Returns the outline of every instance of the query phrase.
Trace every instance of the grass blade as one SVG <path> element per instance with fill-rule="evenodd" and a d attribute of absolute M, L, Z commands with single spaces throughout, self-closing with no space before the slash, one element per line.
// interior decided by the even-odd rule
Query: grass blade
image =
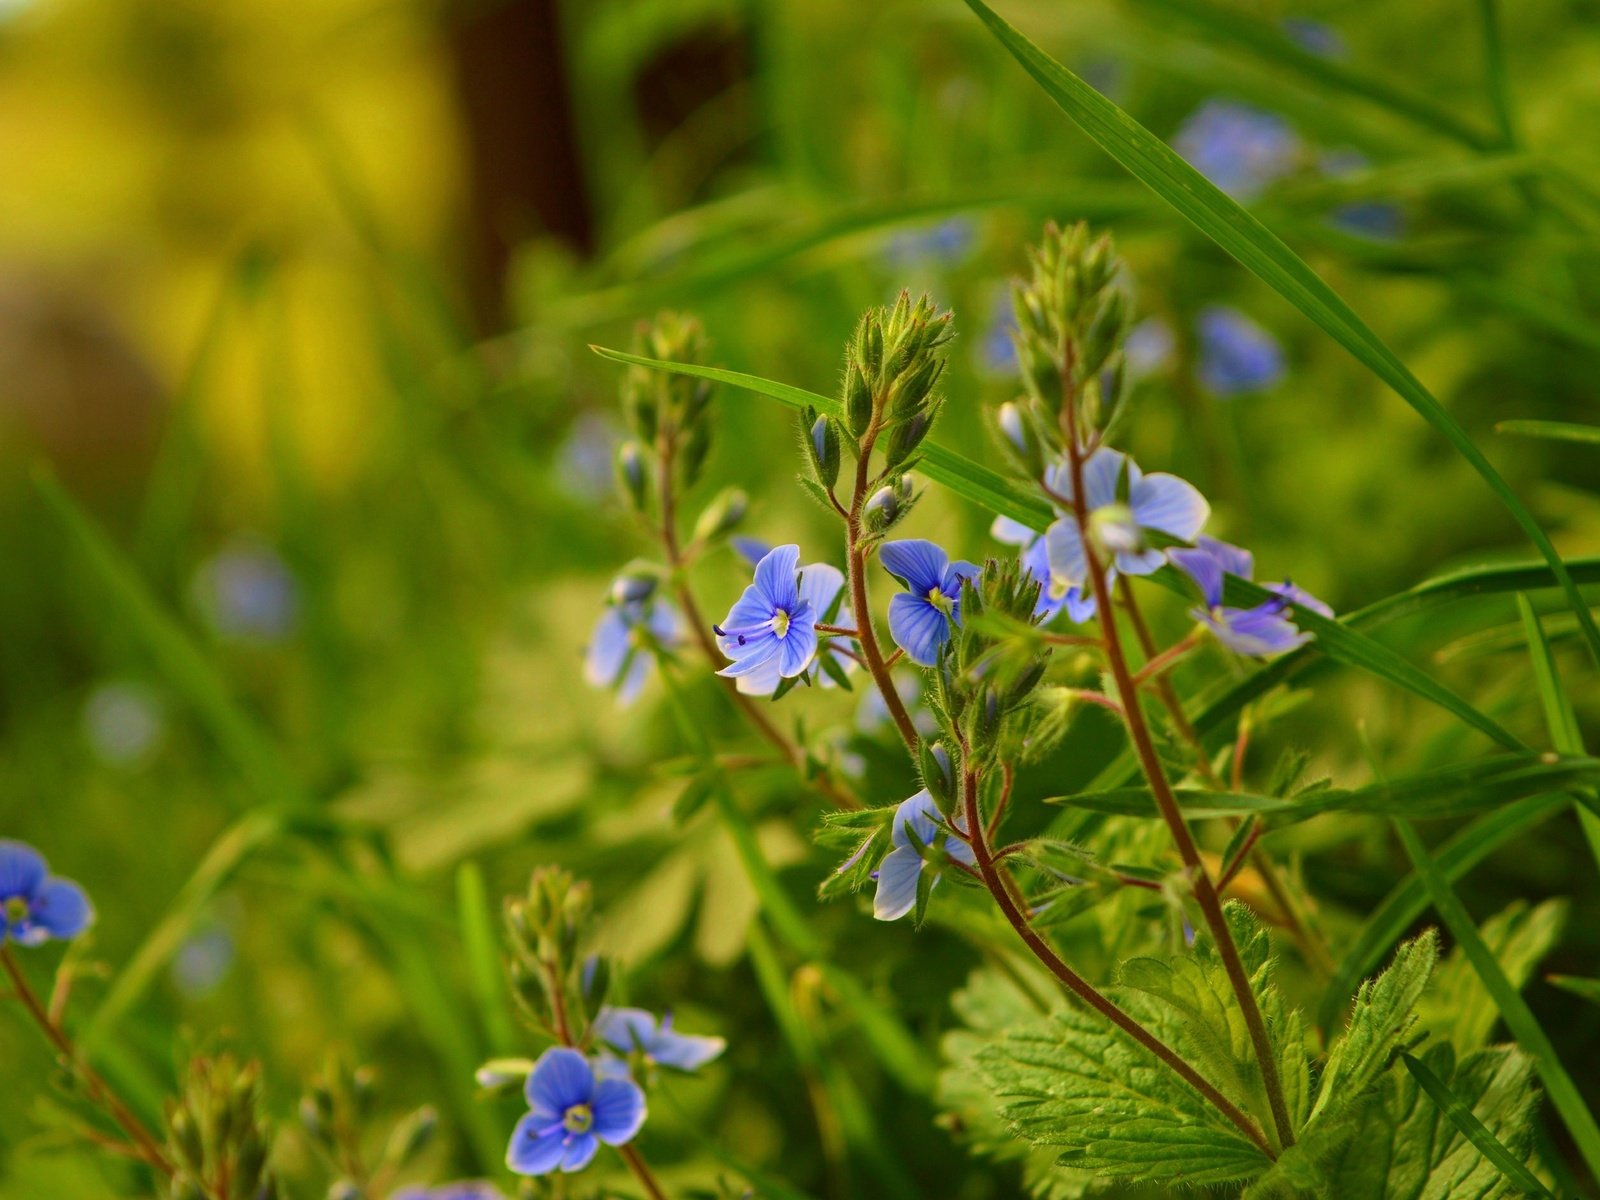
<path fill-rule="evenodd" d="M 1495 430 L 1499 433 L 1594 445 L 1600 445 L 1600 426 L 1595 426 L 1569 422 L 1527 419 L 1516 419 L 1496 423 Z"/>
<path fill-rule="evenodd" d="M 1432 424 L 1480 475 L 1550 565 L 1578 619 L 1595 662 L 1600 665 L 1600 631 L 1547 535 L 1464 429 L 1353 310 L 1304 261 L 1251 214 L 1219 190 L 1162 141 L 1031 42 L 981 0 L 965 2 L 1051 98 L 1094 142 L 1207 236 L 1329 334 Z"/>
<path fill-rule="evenodd" d="M 1549 1198 L 1550 1194 L 1526 1166 L 1517 1160 L 1511 1153 L 1474 1114 L 1469 1106 L 1460 1098 L 1424 1063 L 1409 1053 L 1402 1052 L 1400 1056 L 1407 1069 L 1439 1109 L 1474 1146 L 1515 1186 L 1530 1195 Z"/>
<path fill-rule="evenodd" d="M 1600 979 L 1555 974 L 1547 977 L 1547 982 L 1593 1004 L 1600 1005 Z"/>
<path fill-rule="evenodd" d="M 471 984 L 484 1025 L 490 1050 L 496 1056 L 511 1055 L 517 1048 L 515 1025 L 505 1000 L 506 987 L 498 951 L 494 923 L 481 867 L 475 862 L 463 862 L 457 870 L 456 887 L 460 931 Z"/>
<path fill-rule="evenodd" d="M 1525 594 L 1517 593 L 1517 603 L 1520 617 L 1525 631 L 1535 679 L 1552 745 L 1562 754 L 1584 754 L 1583 742 L 1575 713 L 1561 683 L 1558 668 L 1539 618 Z M 1577 807 L 1579 819 L 1593 854 L 1600 862 L 1600 820 L 1585 802 Z M 1573 797 L 1592 802 L 1592 793 Z"/>
<path fill-rule="evenodd" d="M 1590 1171 L 1600 1176 L 1600 1130 L 1546 1034 L 1489 949 L 1467 911 L 1409 823 L 1395 819 L 1394 826 L 1426 889 L 1433 905 L 1483 983 L 1519 1045 L 1530 1055 L 1551 1101 L 1561 1117 Z"/>

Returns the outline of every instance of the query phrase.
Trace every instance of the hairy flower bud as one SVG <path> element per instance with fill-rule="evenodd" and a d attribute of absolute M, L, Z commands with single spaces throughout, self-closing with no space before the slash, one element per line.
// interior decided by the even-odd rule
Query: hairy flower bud
<path fill-rule="evenodd" d="M 816 481 L 825 489 L 832 489 L 837 480 L 841 463 L 841 437 L 837 422 L 826 416 L 817 414 L 815 409 L 808 407 L 801 420 L 806 425 L 805 442 L 808 460 Z"/>

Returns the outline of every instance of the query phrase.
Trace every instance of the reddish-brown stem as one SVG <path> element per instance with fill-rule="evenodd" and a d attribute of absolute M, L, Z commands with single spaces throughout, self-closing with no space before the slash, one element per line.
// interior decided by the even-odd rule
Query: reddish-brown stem
<path fill-rule="evenodd" d="M 618 1152 L 650 1200 L 666 1200 L 666 1194 L 650 1169 L 636 1149 L 630 1144 L 617 1147 Z"/>
<path fill-rule="evenodd" d="M 1078 690 L 1075 694 L 1077 698 L 1104 708 L 1113 713 L 1121 719 L 1124 715 L 1124 710 L 1121 704 L 1102 693 L 1092 691 Z"/>
<path fill-rule="evenodd" d="M 989 821 L 985 836 L 992 841 L 1000 826 L 1011 797 L 1014 783 L 1014 769 L 1011 763 L 1002 763 L 1002 790 Z"/>
<path fill-rule="evenodd" d="M 1031 924 L 1014 893 L 1015 885 L 1005 868 L 995 861 L 983 832 L 983 820 L 978 799 L 978 779 L 975 772 L 963 767 L 963 797 L 966 825 L 972 832 L 970 841 L 982 880 L 1010 924 L 1029 950 L 1066 988 L 1168 1066 L 1214 1106 L 1270 1159 L 1276 1156 L 1256 1123 L 1200 1074 L 1186 1060 L 1069 967 Z"/>
<path fill-rule="evenodd" d="M 1222 961 L 1251 1039 L 1280 1144 L 1286 1148 L 1294 1143 L 1293 1131 L 1276 1060 L 1265 1023 L 1214 886 L 1167 777 L 1140 703 L 1138 688 L 1128 664 L 1113 607 L 1113 597 L 1091 535 L 1083 472 L 1083 457 L 1076 430 L 1075 401 L 1067 384 L 1069 372 L 1063 369 L 1062 423 L 1072 481 L 1071 509 L 1078 528 L 1089 580 L 1098 608 L 1107 665 L 1115 681 L 1124 713 L 1124 720 L 1143 771 L 1192 882 L 1195 896 Z"/>
<path fill-rule="evenodd" d="M 1229 862 L 1225 862 L 1217 884 L 1219 890 L 1225 890 L 1239 872 L 1255 847 L 1263 831 L 1262 825 L 1253 818 L 1248 818 L 1252 824 L 1244 843 Z"/>
<path fill-rule="evenodd" d="M 1133 676 L 1135 687 L 1141 687 L 1154 680 L 1163 685 L 1163 691 L 1170 689 L 1170 683 L 1166 679 L 1166 673 L 1179 664 L 1182 660 L 1197 644 L 1197 638 L 1192 634 L 1166 650 L 1149 658 L 1147 662 Z"/>
<path fill-rule="evenodd" d="M 816 631 L 820 633 L 844 636 L 854 638 L 858 636 L 858 630 L 819 622 L 815 626 Z"/>
<path fill-rule="evenodd" d="M 90 1065 L 79 1056 L 70 1038 L 59 1024 L 52 1019 L 32 989 L 8 948 L 0 947 L 0 963 L 9 979 L 16 997 L 72 1073 L 80 1079 L 90 1100 L 101 1106 L 137 1149 L 139 1157 L 148 1165 L 169 1177 L 174 1176 L 174 1166 L 155 1138 Z"/>

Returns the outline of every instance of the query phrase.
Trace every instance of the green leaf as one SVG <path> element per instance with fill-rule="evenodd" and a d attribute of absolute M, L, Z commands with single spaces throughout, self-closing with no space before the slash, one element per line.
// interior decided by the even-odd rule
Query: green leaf
<path fill-rule="evenodd" d="M 1566 422 L 1527 419 L 1529 420 L 1510 420 L 1497 423 L 1494 429 L 1499 433 L 1587 444 L 1600 444 L 1600 427 Z"/>
<path fill-rule="evenodd" d="M 1561 681 L 1558 667 L 1539 618 L 1525 594 L 1518 592 L 1517 603 L 1533 666 L 1536 688 L 1540 698 L 1551 743 L 1561 753 L 1583 754 L 1584 746 L 1576 716 Z M 1594 798 L 1591 792 L 1573 792 L 1574 800 L 1579 801 L 1578 816 L 1593 855 L 1600 861 L 1600 819 L 1590 808 Z"/>
<path fill-rule="evenodd" d="M 1459 946 L 1438 965 L 1432 982 L 1419 1007 L 1423 1027 L 1440 1040 L 1449 1041 L 1460 1053 L 1484 1047 L 1499 1017 L 1498 1009 Z M 1511 984 L 1519 989 L 1526 984 L 1537 964 L 1559 940 L 1568 912 L 1567 902 L 1555 898 L 1532 908 L 1519 900 L 1482 924 L 1481 935 Z"/>
<path fill-rule="evenodd" d="M 1361 986 L 1347 1027 L 1331 1048 L 1320 1081 L 1318 1095 L 1310 1117 L 1310 1123 L 1346 1112 L 1388 1067 L 1418 1018 L 1414 1011 L 1438 959 L 1438 938 L 1431 930 L 1398 948 L 1389 969 Z"/>
<path fill-rule="evenodd" d="M 1593 658 L 1600 665 L 1600 631 L 1547 535 L 1467 433 L 1389 348 L 1306 263 L 1250 213 L 1218 189 L 1162 141 L 1027 39 L 981 0 L 965 2 L 1048 95 L 1097 145 L 1217 244 L 1329 334 L 1432 424 L 1479 474 L 1551 566 L 1583 628 Z"/>
<path fill-rule="evenodd" d="M 1549 983 L 1594 1004 L 1600 1005 L 1600 980 L 1566 975 L 1553 974 L 1546 977 Z"/>
<path fill-rule="evenodd" d="M 1442 919 L 1473 966 L 1520 1046 L 1529 1054 L 1551 1100 L 1591 1171 L 1600 1175 L 1600 1130 L 1543 1029 L 1500 967 L 1465 908 L 1407 821 L 1395 820 L 1395 828 Z"/>
<path fill-rule="evenodd" d="M 1420 1086 L 1462 1135 L 1515 1185 L 1528 1195 L 1549 1197 L 1550 1193 L 1472 1111 L 1424 1062 L 1407 1053 L 1401 1053 L 1401 1060 Z"/>
<path fill-rule="evenodd" d="M 456 878 L 457 903 L 460 931 L 473 994 L 485 1029 L 490 1050 L 497 1054 L 510 1054 L 517 1044 L 516 1029 L 506 1000 L 507 990 L 497 946 L 494 921 L 481 868 L 476 862 L 463 862 L 458 868 Z"/>
<path fill-rule="evenodd" d="M 1451 817 L 1502 806 L 1529 796 L 1600 780 L 1600 760 L 1583 757 L 1560 757 L 1549 753 L 1526 752 L 1449 766 L 1412 776 L 1349 789 L 1325 788 L 1289 798 L 1188 788 L 1175 790 L 1185 814 L 1195 819 L 1257 815 L 1280 822 L 1301 820 L 1332 811 L 1408 817 L 1418 819 Z M 1110 815 L 1152 817 L 1160 815 L 1149 787 L 1127 787 L 1047 799 L 1045 803 L 1060 804 Z"/>

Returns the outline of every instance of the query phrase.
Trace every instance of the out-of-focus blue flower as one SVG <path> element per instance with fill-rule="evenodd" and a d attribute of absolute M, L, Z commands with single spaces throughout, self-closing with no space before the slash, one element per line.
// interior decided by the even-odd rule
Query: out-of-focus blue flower
<path fill-rule="evenodd" d="M 1013 299 L 1007 289 L 1001 289 L 996 294 L 991 310 L 991 316 L 975 346 L 975 364 L 980 374 L 993 377 L 1009 376 L 1015 374 L 1019 366 L 1014 338 L 1017 328 Z"/>
<path fill-rule="evenodd" d="M 882 565 L 908 589 L 892 597 L 889 606 L 889 626 L 892 637 L 912 661 L 923 666 L 935 666 L 942 646 L 948 641 L 953 626 L 959 625 L 959 608 L 962 580 L 979 576 L 979 568 L 968 561 L 950 562 L 945 550 L 922 538 L 885 542 L 878 551 Z"/>
<path fill-rule="evenodd" d="M 919 674 L 904 669 L 891 676 L 895 689 L 912 718 L 914 727 L 922 734 L 931 734 L 938 728 L 937 719 L 928 708 L 919 704 L 922 694 L 922 680 Z M 875 687 L 865 687 L 862 691 L 855 718 L 856 728 L 861 734 L 872 735 L 882 730 L 890 723 L 890 714 L 881 692 Z"/>
<path fill-rule="evenodd" d="M 52 939 L 69 940 L 81 934 L 93 920 L 94 914 L 87 896 L 77 883 L 51 876 L 44 858 L 30 846 L 16 841 L 0 840 L 0 945 L 8 939 L 22 946 L 33 947 Z"/>
<path fill-rule="evenodd" d="M 1281 346 L 1272 335 L 1245 314 L 1229 306 L 1211 305 L 1201 310 L 1195 321 L 1200 351 L 1199 378 L 1205 388 L 1217 397 L 1228 397 L 1265 390 L 1277 384 L 1286 372 Z"/>
<path fill-rule="evenodd" d="M 682 643 L 683 621 L 676 607 L 664 598 L 650 596 L 642 599 L 610 604 L 597 624 L 586 652 L 585 677 L 591 686 L 616 689 L 620 704 L 629 705 L 639 694 L 655 662 L 653 644 L 669 650 Z"/>
<path fill-rule="evenodd" d="M 214 991 L 225 977 L 234 960 L 235 946 L 233 938 L 223 925 L 213 924 L 187 938 L 174 956 L 170 970 L 173 982 L 180 993 L 191 998 L 202 997 Z"/>
<path fill-rule="evenodd" d="M 718 674 L 738 679 L 755 674 L 759 679 L 770 677 L 775 666 L 778 680 L 801 675 L 810 666 L 819 644 L 815 626 L 820 614 L 801 591 L 798 567 L 799 547 L 792 544 L 774 548 L 756 564 L 754 578 L 720 625 L 714 626 L 723 652 L 733 661 Z"/>
<path fill-rule="evenodd" d="M 1337 207 L 1327 215 L 1328 222 L 1345 233 L 1379 242 L 1396 241 L 1405 233 L 1405 212 L 1397 202 L 1379 199 L 1355 200 Z M 1319 159 L 1319 167 L 1329 178 L 1336 178 L 1364 170 L 1370 165 L 1367 157 L 1356 149 L 1343 148 L 1325 152 Z"/>
<path fill-rule="evenodd" d="M 1281 26 L 1286 35 L 1303 49 L 1314 55 L 1331 60 L 1342 59 L 1348 57 L 1348 47 L 1340 33 L 1326 23 L 1305 17 L 1290 16 L 1282 19 Z"/>
<path fill-rule="evenodd" d="M 1171 364 L 1176 346 L 1176 337 L 1172 328 L 1163 318 L 1151 316 L 1132 326 L 1123 345 L 1128 379 L 1137 380 L 1159 373 Z"/>
<path fill-rule="evenodd" d="M 976 229 L 973 221 L 968 217 L 954 216 L 930 225 L 897 231 L 888 238 L 883 253 L 890 264 L 899 268 L 912 268 L 934 264 L 952 264 L 960 262 L 969 254 L 976 240 Z"/>
<path fill-rule="evenodd" d="M 1034 614 L 1042 623 L 1051 620 L 1063 607 L 1067 609 L 1070 621 L 1081 624 L 1093 618 L 1096 610 L 1096 600 L 1080 586 L 1069 585 L 1051 575 L 1045 536 L 1010 518 L 1002 516 L 996 518 L 991 527 L 991 535 L 1001 542 L 1019 547 L 1019 558 L 1024 570 L 1041 586 Z"/>
<path fill-rule="evenodd" d="M 155 692 L 143 684 L 130 681 L 111 681 L 95 687 L 86 700 L 83 712 L 83 729 L 91 750 L 99 760 L 109 765 L 122 768 L 134 768 L 147 764 L 160 747 L 165 734 L 165 718 L 162 706 Z"/>
<path fill-rule="evenodd" d="M 391 1194 L 390 1200 L 505 1200 L 504 1194 L 489 1181 L 475 1180 L 471 1181 L 457 1181 L 435 1186 L 407 1186 Z"/>
<path fill-rule="evenodd" d="M 599 1075 L 594 1064 L 576 1049 L 554 1046 L 542 1053 L 528 1079 L 525 1094 L 531 1111 L 517 1123 L 508 1149 L 507 1164 L 514 1173 L 530 1176 L 544 1175 L 558 1169 L 567 1172 L 580 1171 L 592 1161 L 601 1142 L 618 1147 L 632 1140 L 643 1124 L 647 1113 L 644 1092 L 630 1079 L 613 1073 L 614 1067 Z"/>
<path fill-rule="evenodd" d="M 658 1022 L 653 1014 L 644 1009 L 604 1007 L 597 1015 L 594 1024 L 595 1035 L 615 1049 L 625 1054 L 638 1052 L 652 1064 L 692 1072 L 719 1056 L 726 1048 L 726 1041 L 720 1037 L 678 1034 L 672 1027 L 672 1013 L 665 1013 Z"/>
<path fill-rule="evenodd" d="M 257 541 L 239 540 L 218 551 L 197 570 L 192 590 L 198 605 L 216 632 L 224 637 L 247 641 L 278 642 L 292 633 L 299 615 L 299 592 L 297 580 L 275 550 Z"/>
<path fill-rule="evenodd" d="M 1084 500 L 1093 534 L 1113 558 L 1109 566 L 1126 575 L 1148 575 L 1163 565 L 1163 552 L 1148 545 L 1147 530 L 1185 541 L 1193 539 L 1208 519 L 1210 510 L 1207 500 L 1188 482 L 1168 473 L 1145 474 L 1128 456 L 1108 447 L 1101 447 L 1083 465 Z M 1076 519 L 1061 506 L 1073 500 L 1074 488 L 1070 465 L 1064 461 L 1051 468 L 1045 479 L 1063 515 L 1050 526 L 1045 536 L 1049 568 L 1056 581 L 1078 587 L 1086 586 L 1087 560 Z M 1125 498 L 1118 493 L 1125 482 Z M 1114 576 L 1108 570 L 1107 584 Z"/>
<path fill-rule="evenodd" d="M 935 849 L 941 835 L 939 810 L 930 793 L 924 788 L 897 806 L 891 825 L 892 848 L 875 871 L 877 884 L 874 901 L 874 915 L 878 920 L 893 921 L 915 908 L 919 879 L 927 864 L 923 851 Z M 953 834 L 943 835 L 942 850 L 950 859 L 973 868 L 976 862 L 971 846 Z M 964 828 L 957 817 L 956 828 Z"/>
<path fill-rule="evenodd" d="M 1222 191 L 1240 201 L 1257 197 L 1268 185 L 1294 171 L 1301 153 L 1300 141 L 1290 126 L 1281 116 L 1237 102 L 1213 98 L 1207 101 L 1184 121 L 1173 141 L 1175 150 Z"/>
<path fill-rule="evenodd" d="M 615 448 L 621 434 L 612 419 L 596 412 L 585 412 L 575 420 L 557 455 L 556 464 L 557 477 L 564 488 L 578 499 L 594 501 L 609 495 L 613 485 Z"/>
<path fill-rule="evenodd" d="M 735 536 L 730 539 L 730 544 L 738 555 L 746 561 L 753 569 L 773 548 L 770 544 L 755 538 L 744 536 Z"/>
<path fill-rule="evenodd" d="M 1193 548 L 1175 549 L 1168 554 L 1172 561 L 1197 583 L 1206 605 L 1191 612 L 1225 646 L 1239 654 L 1252 657 L 1269 657 L 1298 647 L 1313 637 L 1294 626 L 1288 605 L 1294 602 L 1330 618 L 1333 610 L 1307 592 L 1287 582 L 1268 588 L 1277 594 L 1274 598 L 1247 610 L 1223 605 L 1224 578 L 1230 574 L 1249 581 L 1253 576 L 1253 557 L 1247 550 L 1203 535 Z"/>
<path fill-rule="evenodd" d="M 809 606 L 813 624 L 825 618 L 844 589 L 845 579 L 843 572 L 830 564 L 817 563 L 801 567 L 798 588 L 798 596 L 802 606 Z M 807 669 L 809 676 L 826 688 L 836 686 L 832 678 L 822 669 L 821 658 L 826 654 L 847 673 L 855 669 L 857 661 L 845 647 L 855 644 L 849 639 L 831 637 L 825 642 L 818 641 L 822 649 Z M 736 683 L 739 692 L 754 695 L 772 695 L 782 682 L 782 656 L 773 654 L 762 666 L 748 674 L 737 676 Z M 841 605 L 832 623 L 847 628 L 853 626 L 853 618 L 848 605 Z"/>

